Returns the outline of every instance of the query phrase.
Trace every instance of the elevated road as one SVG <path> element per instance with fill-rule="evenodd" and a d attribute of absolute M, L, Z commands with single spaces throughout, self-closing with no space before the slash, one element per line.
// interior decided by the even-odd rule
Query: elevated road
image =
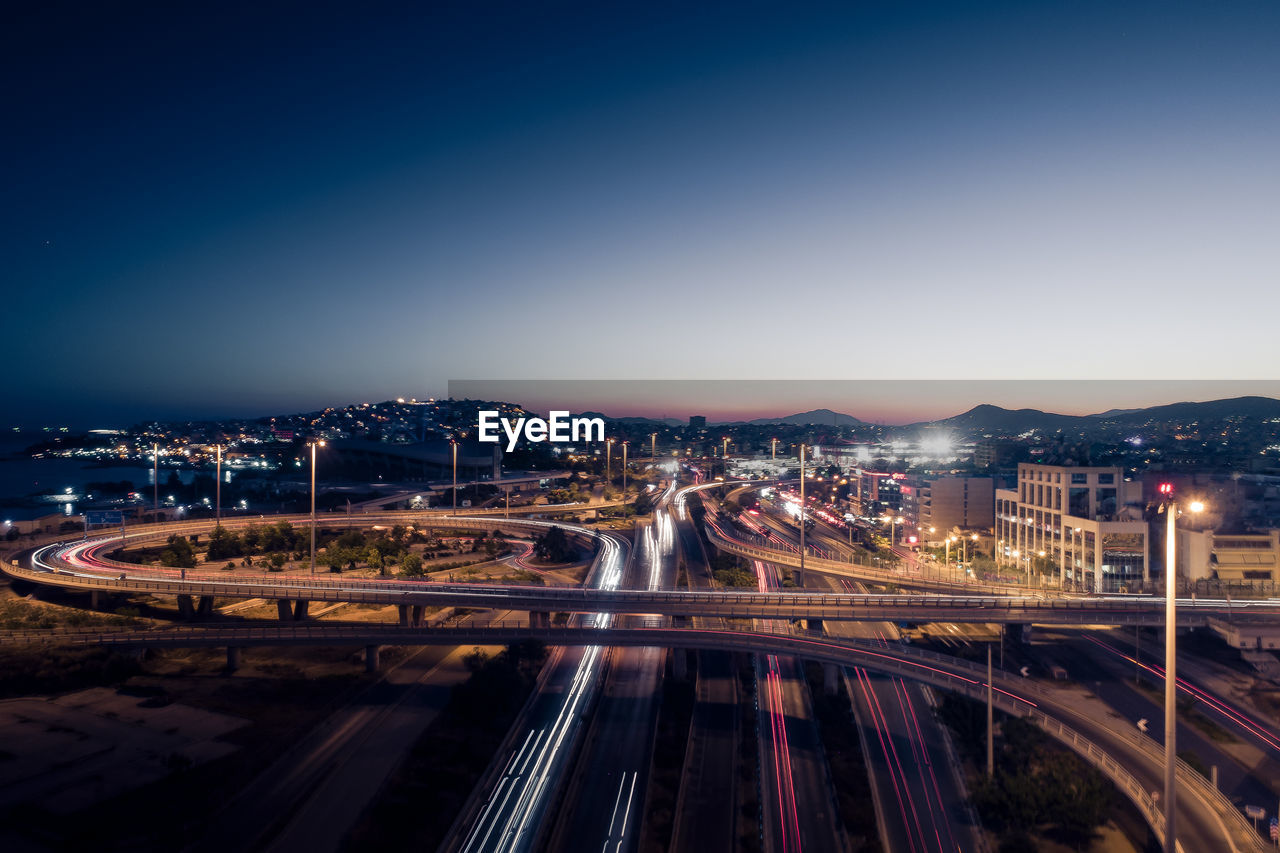
<path fill-rule="evenodd" d="M 792 655 L 838 666 L 852 666 L 933 685 L 984 702 L 987 682 L 984 667 L 922 650 L 877 648 L 851 640 L 839 640 L 807 632 L 665 627 L 658 625 L 556 628 L 493 624 L 424 630 L 382 626 L 270 626 L 99 632 L 85 631 L 12 632 L 0 635 L 2 643 L 57 641 L 122 648 L 152 647 L 312 645 L 488 645 L 534 639 L 558 646 L 660 646 Z M 992 680 L 996 705 L 1006 712 L 1030 719 L 1099 769 L 1136 805 L 1158 836 L 1163 836 L 1163 817 L 1154 795 L 1162 778 L 1163 752 L 1156 742 L 1087 709 L 1089 704 L 1073 693 L 1067 698 L 1051 686 L 1002 674 Z M 1181 794 L 1178 801 L 1182 842 L 1186 850 L 1263 851 L 1267 846 L 1240 812 L 1196 771 L 1180 762 L 1177 770 Z"/>
<path fill-rule="evenodd" d="M 722 591 L 649 591 L 442 583 L 389 579 L 361 579 L 327 575 L 300 576 L 178 572 L 133 566 L 92 558 L 93 548 L 115 544 L 91 541 L 73 546 L 49 546 L 33 553 L 31 569 L 10 564 L 2 567 L 11 577 L 90 592 L 345 602 L 391 605 L 451 606 L 549 612 L 648 614 L 748 619 L 1011 623 L 1026 624 L 1163 626 L 1163 599 L 1134 596 L 1104 596 L 1060 598 L 960 595 L 897 595 Z M 1212 619 L 1230 619 L 1246 616 L 1280 617 L 1280 600 L 1245 601 L 1184 599 L 1178 603 L 1178 626 L 1205 626 Z"/>

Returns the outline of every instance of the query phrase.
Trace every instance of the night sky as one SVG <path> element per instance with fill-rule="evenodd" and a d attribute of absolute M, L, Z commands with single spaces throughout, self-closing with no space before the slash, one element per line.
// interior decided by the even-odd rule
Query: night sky
<path fill-rule="evenodd" d="M 450 378 L 1274 378 L 1280 253 L 1280 3 L 904 2 L 677 4 L 31 4 L 0 27 L 5 89 L 3 244 L 6 425 L 272 413 L 399 396 L 443 395 Z"/>

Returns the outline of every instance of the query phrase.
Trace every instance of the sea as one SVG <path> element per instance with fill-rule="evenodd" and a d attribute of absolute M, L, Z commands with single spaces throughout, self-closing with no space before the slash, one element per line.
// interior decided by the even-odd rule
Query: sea
<path fill-rule="evenodd" d="M 86 484 L 93 482 L 118 482 L 124 480 L 132 482 L 136 490 L 150 497 L 153 481 L 153 468 L 131 465 L 105 466 L 74 459 L 54 458 L 33 459 L 21 451 L 43 439 L 43 433 L 33 433 L 18 436 L 6 435 L 0 439 L 0 520 L 26 520 L 57 513 L 68 515 L 77 515 Z M 183 483 L 190 483 L 197 472 L 189 469 L 168 469 L 161 467 L 160 474 L 162 485 L 172 473 L 177 473 Z M 58 499 L 63 495 L 71 495 L 71 500 Z"/>

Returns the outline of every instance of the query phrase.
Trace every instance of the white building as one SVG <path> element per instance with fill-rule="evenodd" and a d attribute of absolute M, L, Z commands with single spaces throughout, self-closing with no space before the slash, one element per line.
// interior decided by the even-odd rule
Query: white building
<path fill-rule="evenodd" d="M 1148 526 L 1142 516 L 1142 488 L 1139 482 L 1126 481 L 1120 467 L 1074 467 L 1021 463 L 1018 467 L 1017 488 L 995 490 L 995 552 L 998 565 L 1057 575 L 1060 583 L 1077 585 L 1096 591 L 1114 591 L 1136 582 L 1150 581 Z"/>

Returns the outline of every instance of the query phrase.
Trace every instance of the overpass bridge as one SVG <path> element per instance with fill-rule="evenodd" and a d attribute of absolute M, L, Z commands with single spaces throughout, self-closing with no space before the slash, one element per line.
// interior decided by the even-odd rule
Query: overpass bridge
<path fill-rule="evenodd" d="M 962 660 L 918 649 L 877 646 L 867 641 L 831 638 L 814 631 L 673 627 L 651 620 L 631 628 L 611 622 L 607 627 L 557 627 L 510 623 L 475 624 L 449 628 L 414 629 L 385 625 L 343 626 L 252 626 L 103 631 L 21 631 L 0 633 L 0 644 L 22 644 L 58 642 L 129 649 L 176 647 L 228 647 L 228 665 L 234 668 L 244 647 L 364 645 L 369 666 L 375 669 L 380 645 L 494 645 L 534 639 L 552 645 L 644 646 L 794 655 L 821 663 L 831 682 L 838 667 L 859 667 L 920 682 L 992 704 L 1005 712 L 1029 719 L 1102 772 L 1134 803 L 1157 835 L 1163 839 L 1164 823 L 1161 807 L 1152 792 L 1160 788 L 1164 758 L 1161 746 L 1126 725 L 1118 731 L 1113 721 L 1081 709 L 1058 688 L 999 671 L 988 677 L 987 669 Z M 1198 772 L 1179 760 L 1178 768 L 1180 826 L 1186 850 L 1261 851 L 1268 847 L 1239 810 Z"/>
<path fill-rule="evenodd" d="M 642 614 L 739 619 L 821 620 L 1030 624 L 1163 626 L 1164 599 L 1145 596 L 1088 596 L 1052 597 L 979 594 L 971 587 L 953 595 L 869 595 L 842 593 L 791 593 L 721 590 L 679 591 L 604 590 L 551 586 L 452 584 L 390 578 L 345 578 L 339 575 L 247 574 L 153 568 L 111 560 L 100 553 L 120 546 L 119 536 L 37 548 L 26 567 L 12 562 L 1 567 L 8 575 L 32 582 L 94 593 L 173 595 L 191 605 L 199 597 L 211 607 L 213 598 L 257 598 L 296 603 L 288 618 L 302 616 L 309 601 L 398 605 L 402 620 L 416 621 L 427 605 L 527 611 L 543 617 L 553 612 Z M 1240 600 L 1193 598 L 1178 601 L 1179 627 L 1215 626 L 1253 617 L 1280 618 L 1280 599 Z M 552 523 L 540 520 L 457 517 L 433 517 L 421 523 L 442 527 L 543 531 Z M 208 527 L 208 525 L 151 525 L 126 537 L 130 544 Z M 390 513 L 368 516 L 369 520 L 403 523 L 413 514 Z M 574 532 L 600 540 L 613 534 L 571 526 Z"/>

